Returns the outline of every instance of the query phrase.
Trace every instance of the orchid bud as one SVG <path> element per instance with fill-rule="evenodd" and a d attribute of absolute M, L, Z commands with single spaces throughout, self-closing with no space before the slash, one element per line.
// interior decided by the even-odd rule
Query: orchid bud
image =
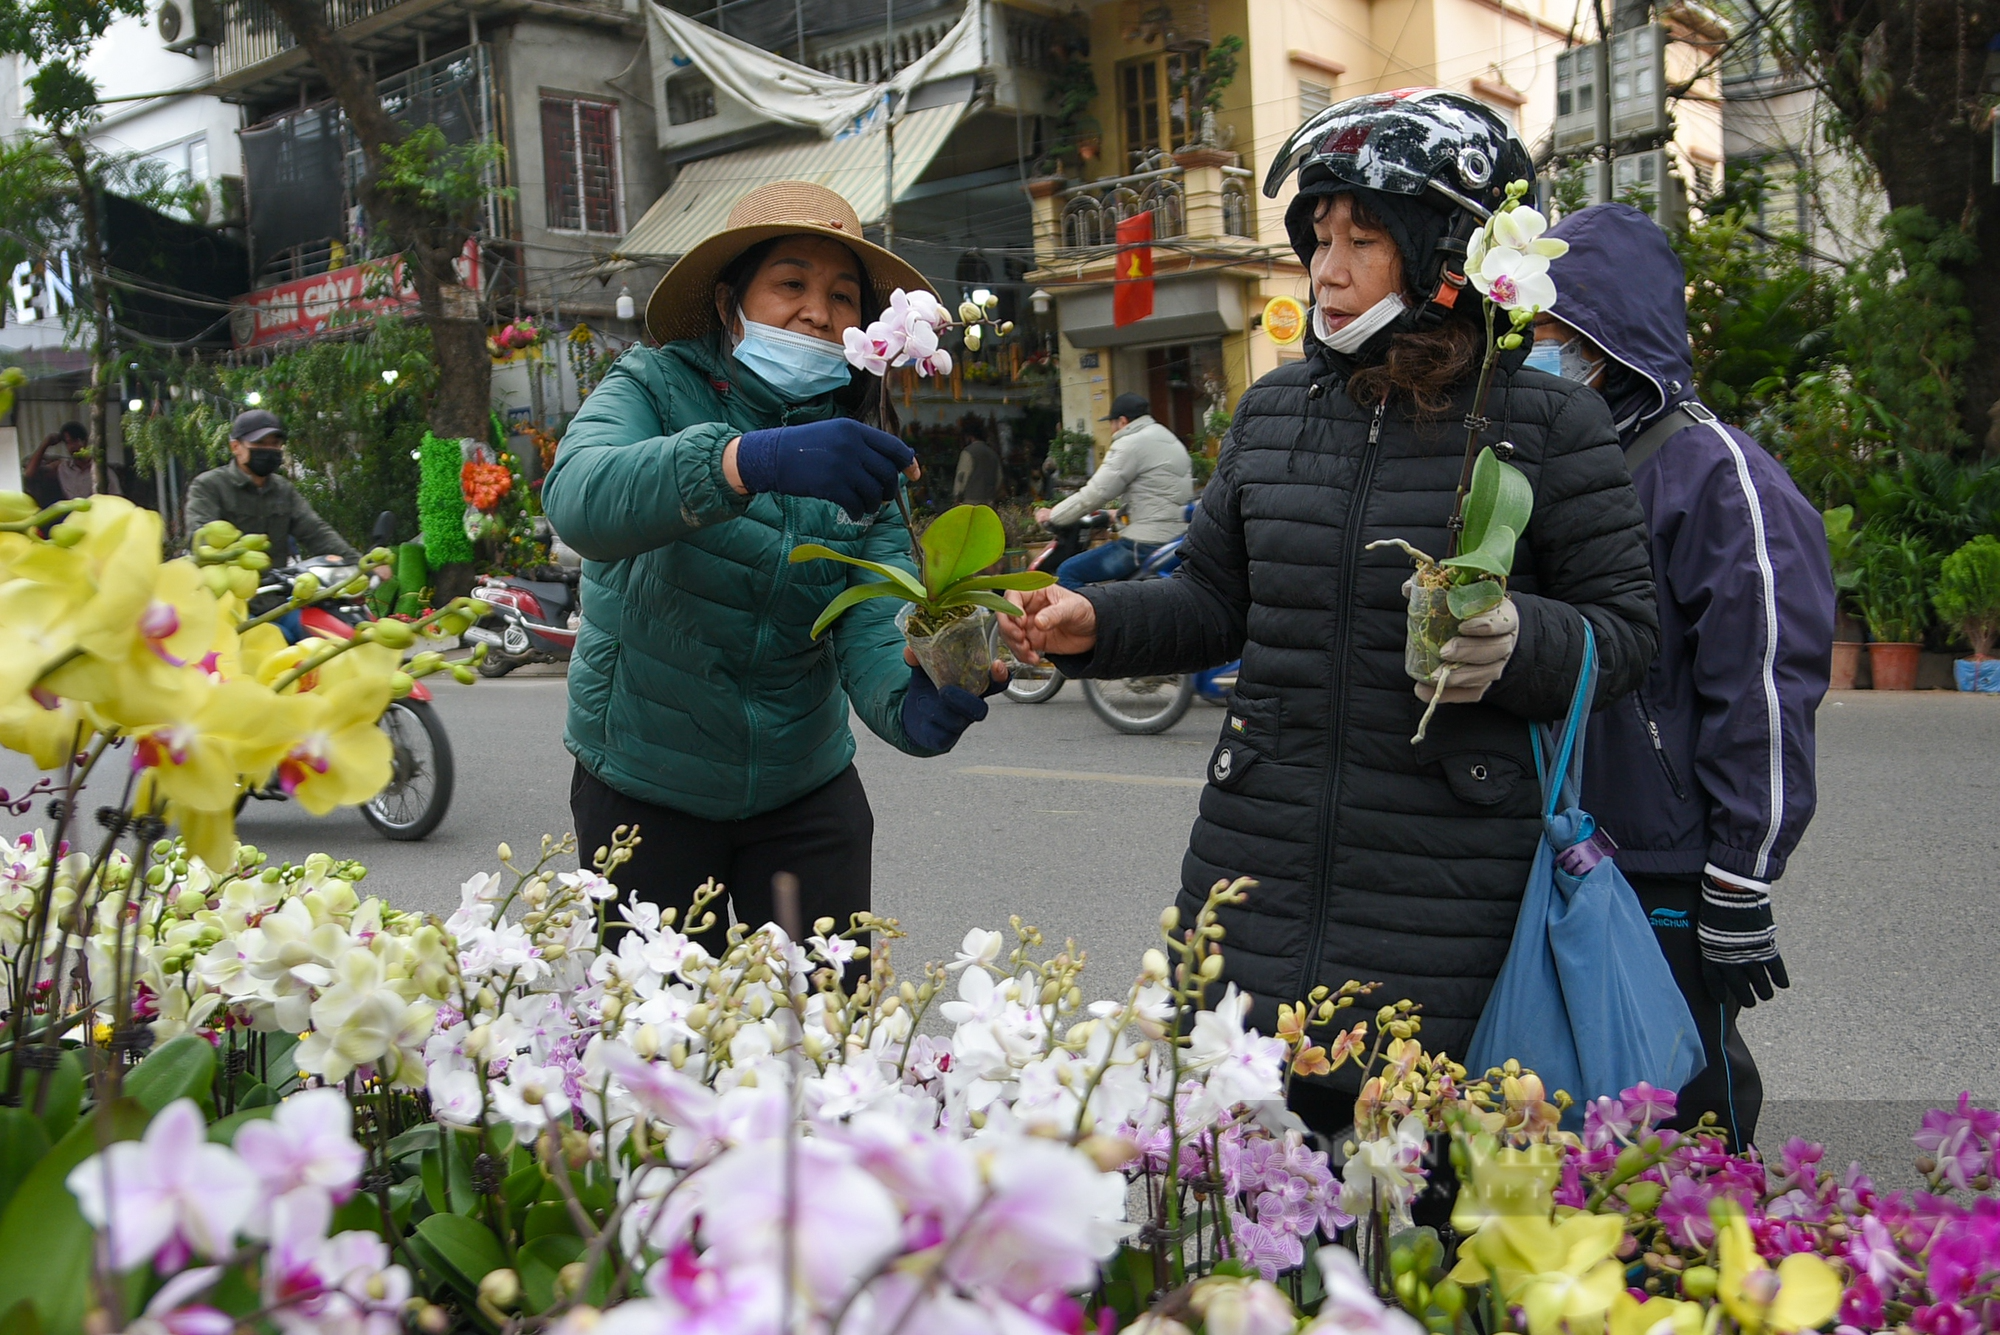
<path fill-rule="evenodd" d="M 1179 912 L 1177 907 L 1170 905 L 1162 911 L 1159 920 L 1159 924 L 1162 931 L 1170 933 L 1176 930 L 1179 924 Z"/>
<path fill-rule="evenodd" d="M 415 633 L 407 623 L 391 619 L 378 621 L 371 623 L 374 629 L 374 638 L 380 643 L 392 649 L 405 649 L 414 645 L 416 637 Z"/>
<path fill-rule="evenodd" d="M 657 1056 L 660 1049 L 660 1035 L 654 1025 L 649 1023 L 641 1026 L 632 1039 L 632 1048 L 642 1059 L 650 1060 Z"/>
<path fill-rule="evenodd" d="M 521 1288 L 518 1274 L 510 1268 L 500 1268 L 487 1273 L 479 1282 L 478 1293 L 480 1300 L 500 1310 L 510 1309 L 519 1302 Z"/>
<path fill-rule="evenodd" d="M 582 1261 L 575 1261 L 565 1265 L 558 1270 L 556 1281 L 556 1292 L 561 1296 L 571 1296 L 581 1291 L 588 1274 L 588 1264 Z"/>
<path fill-rule="evenodd" d="M 450 673 L 454 680 L 463 685 L 472 685 L 476 679 L 473 670 L 462 664 L 452 664 Z"/>
<path fill-rule="evenodd" d="M 1688 1268 L 1681 1276 L 1680 1285 L 1683 1295 L 1690 1299 L 1703 1300 L 1714 1296 L 1719 1282 L 1719 1271 L 1703 1264 Z"/>
<path fill-rule="evenodd" d="M 959 304 L 958 313 L 961 320 L 969 324 L 982 319 L 982 309 L 980 305 L 967 299 Z"/>
<path fill-rule="evenodd" d="M 218 549 L 229 547 L 238 541 L 242 534 L 235 526 L 224 520 L 218 519 L 203 525 L 196 535 L 196 542 Z"/>
<path fill-rule="evenodd" d="M 1202 962 L 1199 971 L 1202 978 L 1212 982 L 1222 974 L 1224 961 L 1220 953 L 1209 954 Z"/>
<path fill-rule="evenodd" d="M 1162 982 L 1169 976 L 1169 965 L 1163 952 L 1156 948 L 1149 948 L 1142 957 L 1142 977 L 1152 982 Z"/>
<path fill-rule="evenodd" d="M 972 325 L 966 329 L 964 337 L 965 346 L 968 351 L 977 352 L 981 348 L 982 336 L 981 328 L 977 325 Z"/>
<path fill-rule="evenodd" d="M 427 1335 L 444 1335 L 451 1329 L 452 1319 L 445 1309 L 436 1305 L 425 1303 L 416 1318 L 417 1327 Z"/>
<path fill-rule="evenodd" d="M 318 577 L 309 572 L 298 576 L 293 582 L 292 597 L 303 602 L 315 599 L 322 588 Z"/>
<path fill-rule="evenodd" d="M 603 1021 L 607 1025 L 616 1025 L 623 1010 L 623 1001 L 615 995 L 606 998 L 599 1010 Z"/>
<path fill-rule="evenodd" d="M 998 328 L 999 335 L 1004 336 L 1011 335 L 1015 328 L 1015 323 L 1011 321 L 1005 321 L 1000 324 Z"/>

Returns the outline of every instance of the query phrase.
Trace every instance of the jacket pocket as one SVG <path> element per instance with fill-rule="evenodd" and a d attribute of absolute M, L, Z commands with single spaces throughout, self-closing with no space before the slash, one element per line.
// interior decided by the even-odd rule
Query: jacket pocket
<path fill-rule="evenodd" d="M 1641 691 L 1634 691 L 1631 698 L 1642 728 L 1645 732 L 1656 759 L 1676 797 L 1684 801 L 1688 799 L 1688 794 L 1672 761 L 1667 752 L 1662 734 L 1646 705 Z"/>
<path fill-rule="evenodd" d="M 1496 806 L 1512 797 L 1526 776 L 1524 768 L 1518 761 L 1505 755 L 1483 752 L 1459 752 L 1442 757 L 1439 761 L 1451 790 L 1457 799 L 1472 805 Z"/>
<path fill-rule="evenodd" d="M 1212 784 L 1227 789 L 1236 787 L 1253 766 L 1264 758 L 1276 758 L 1280 731 L 1281 703 L 1277 698 L 1247 698 L 1235 693 L 1230 701 L 1221 730 L 1221 736 L 1208 764 L 1207 777 Z"/>
<path fill-rule="evenodd" d="M 1538 806 L 1539 784 L 1533 771 L 1529 725 L 1500 710 L 1474 706 L 1458 710 L 1455 717 L 1438 717 L 1425 740 L 1414 747 L 1417 761 L 1438 768 L 1457 800 L 1480 807 L 1496 807 L 1509 803 L 1531 810 Z"/>

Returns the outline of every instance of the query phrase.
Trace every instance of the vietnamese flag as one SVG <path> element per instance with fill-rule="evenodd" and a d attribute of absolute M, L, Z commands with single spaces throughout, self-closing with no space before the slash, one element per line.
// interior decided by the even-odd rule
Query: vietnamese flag
<path fill-rule="evenodd" d="M 1153 214 L 1151 210 L 1143 210 L 1132 216 L 1121 220 L 1116 224 L 1116 237 L 1118 245 L 1116 282 L 1114 288 L 1114 326 L 1124 326 L 1152 316 L 1154 309 L 1153 256 L 1149 242 L 1153 239 Z"/>

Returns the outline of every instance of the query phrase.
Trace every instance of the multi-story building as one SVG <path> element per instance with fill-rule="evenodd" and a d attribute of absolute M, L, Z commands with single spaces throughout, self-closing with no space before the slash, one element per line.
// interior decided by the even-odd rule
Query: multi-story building
<path fill-rule="evenodd" d="M 452 145 L 494 140 L 505 154 L 491 169 L 477 255 L 469 255 L 464 274 L 492 316 L 532 315 L 567 324 L 578 319 L 627 339 L 638 337 L 637 322 L 618 319 L 620 290 L 603 264 L 664 183 L 664 168 L 654 144 L 655 99 L 645 73 L 645 29 L 639 0 L 327 0 L 329 17 L 374 76 L 389 111 L 409 125 L 435 124 Z M 367 220 L 356 190 L 365 162 L 317 68 L 262 0 L 236 0 L 225 8 L 215 51 L 214 92 L 243 106 L 243 171 L 254 275 L 236 329 L 239 347 L 310 334 L 326 311 L 364 291 L 359 262 L 372 253 Z M 559 354 L 552 362 L 497 368 L 495 393 L 517 415 L 555 421 L 576 404 L 576 381 Z M 624 274 L 642 300 L 647 273 Z"/>

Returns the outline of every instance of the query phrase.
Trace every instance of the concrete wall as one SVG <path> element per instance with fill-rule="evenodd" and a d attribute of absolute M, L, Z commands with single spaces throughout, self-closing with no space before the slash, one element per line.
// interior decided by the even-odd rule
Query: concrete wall
<path fill-rule="evenodd" d="M 573 314 L 590 318 L 630 337 L 638 326 L 618 326 L 609 319 L 620 287 L 628 284 L 641 311 L 659 273 L 651 270 L 623 273 L 602 284 L 593 264 L 615 251 L 624 227 L 630 227 L 664 190 L 668 180 L 656 146 L 655 108 L 660 98 L 651 87 L 643 37 L 572 25 L 523 20 L 493 32 L 510 177 L 518 192 L 514 205 L 517 232 L 522 240 L 527 291 L 539 302 L 561 301 L 565 319 Z M 622 224 L 620 236 L 556 231 L 548 227 L 540 103 L 543 93 L 616 103 L 619 109 Z"/>

